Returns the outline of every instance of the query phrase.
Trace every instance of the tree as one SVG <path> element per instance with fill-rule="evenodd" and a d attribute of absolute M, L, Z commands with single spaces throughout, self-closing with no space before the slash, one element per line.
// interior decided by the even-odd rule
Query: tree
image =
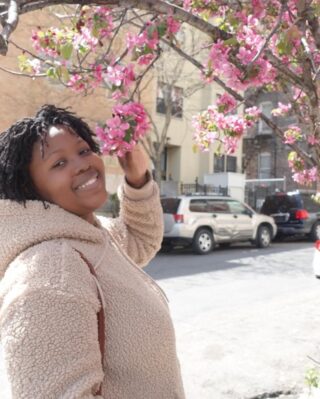
<path fill-rule="evenodd" d="M 163 178 L 162 173 L 162 159 L 165 149 L 169 142 L 170 138 L 168 135 L 171 124 L 173 118 L 188 118 L 194 111 L 186 104 L 186 100 L 206 85 L 197 78 L 195 67 L 188 68 L 187 62 L 184 58 L 180 57 L 168 46 L 163 46 L 162 55 L 156 62 L 148 75 L 143 88 L 137 92 L 138 102 L 142 96 L 143 92 L 151 89 L 151 93 L 155 91 L 152 87 L 156 84 L 156 111 L 157 115 L 162 115 L 162 118 L 155 117 L 153 110 L 147 111 L 152 133 L 145 136 L 143 140 L 143 144 L 145 149 L 153 163 L 154 169 L 154 177 L 159 185 Z M 182 48 L 186 51 L 193 53 L 196 49 L 198 41 L 198 37 L 192 32 L 179 32 L 183 38 Z M 149 108 L 149 103 L 144 101 L 147 110 Z M 152 100 L 150 105 L 155 106 Z"/>
<path fill-rule="evenodd" d="M 211 143 L 219 141 L 227 152 L 232 152 L 243 134 L 260 117 L 293 149 L 288 158 L 296 181 L 300 183 L 309 183 L 319 178 L 320 136 L 320 87 L 319 83 L 320 67 L 320 5 L 318 0 L 186 0 L 182 1 L 138 0 L 105 0 L 91 1 L 81 0 L 82 7 L 74 7 L 75 16 L 69 25 L 44 32 L 38 31 L 33 36 L 36 54 L 23 55 L 20 60 L 21 68 L 28 73 L 44 73 L 73 89 L 85 91 L 92 90 L 98 85 L 107 84 L 118 102 L 114 110 L 114 117 L 107 122 L 107 128 L 101 127 L 98 133 L 106 143 L 105 150 L 121 153 L 130 149 L 135 140 L 144 135 L 147 129 L 146 111 L 132 100 L 145 75 L 162 55 L 163 44 L 171 47 L 179 56 L 192 63 L 200 72 L 199 78 L 209 84 L 215 82 L 223 88 L 225 93 L 217 103 L 194 119 L 196 143 L 204 150 L 208 150 Z M 74 1 L 52 0 L 8 0 L 0 3 L 3 30 L 1 34 L 0 50 L 4 54 L 10 41 L 10 35 L 18 23 L 19 15 L 48 6 L 74 4 Z M 270 118 L 260 112 L 255 106 L 256 93 L 266 91 L 281 91 L 286 97 L 286 101 L 273 110 L 274 115 L 294 114 L 297 122 L 284 131 Z M 190 53 L 182 48 L 177 35 L 181 27 L 181 23 L 201 32 L 202 39 L 196 52 Z M 125 30 L 129 30 L 122 52 L 117 55 L 113 50 L 119 36 L 125 38 Z M 231 111 L 238 106 L 241 111 L 236 115 Z"/>

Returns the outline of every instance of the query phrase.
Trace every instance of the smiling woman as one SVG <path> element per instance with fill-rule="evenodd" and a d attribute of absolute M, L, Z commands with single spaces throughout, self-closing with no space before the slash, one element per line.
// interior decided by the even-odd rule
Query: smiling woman
<path fill-rule="evenodd" d="M 39 141 L 35 143 L 32 153 L 32 158 L 30 164 L 30 174 L 37 191 L 44 200 L 59 205 L 64 209 L 77 215 L 92 223 L 93 221 L 93 211 L 103 205 L 107 198 L 107 194 L 105 186 L 105 175 L 103 162 L 99 155 L 93 151 L 88 143 L 69 128 L 62 125 L 49 127 L 44 144 Z"/>
<path fill-rule="evenodd" d="M 138 268 L 147 264 L 159 249 L 163 236 L 162 215 L 158 189 L 147 169 L 147 159 L 139 144 L 119 161 L 125 175 L 119 194 L 121 206 L 120 217 L 116 219 L 98 219 L 93 213 L 107 198 L 103 163 L 93 134 L 85 122 L 67 110 L 45 105 L 35 116 L 18 122 L 0 136 L 0 322 L 1 340 L 12 399 L 59 399 L 63 398 L 86 399 L 94 397 L 108 399 L 184 399 L 184 394 L 176 352 L 174 331 L 165 295 L 153 280 Z"/>

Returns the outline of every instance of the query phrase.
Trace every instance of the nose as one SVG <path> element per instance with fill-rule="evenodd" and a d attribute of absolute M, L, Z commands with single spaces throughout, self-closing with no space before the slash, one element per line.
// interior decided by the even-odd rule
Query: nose
<path fill-rule="evenodd" d="M 87 159 L 79 156 L 74 159 L 74 171 L 76 175 L 78 175 L 90 169 L 90 164 Z"/>

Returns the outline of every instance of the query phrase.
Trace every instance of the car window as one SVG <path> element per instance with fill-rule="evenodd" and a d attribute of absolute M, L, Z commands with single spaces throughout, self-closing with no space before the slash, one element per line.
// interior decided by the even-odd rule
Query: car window
<path fill-rule="evenodd" d="M 317 213 L 315 212 L 320 212 L 320 205 L 313 200 L 311 194 L 302 194 L 303 207 L 307 210 L 307 211 Z"/>
<path fill-rule="evenodd" d="M 179 205 L 181 200 L 178 198 L 162 198 L 161 201 L 161 203 L 163 210 L 164 213 L 172 214 L 176 214 L 178 210 Z"/>
<path fill-rule="evenodd" d="M 192 212 L 207 212 L 207 201 L 204 199 L 193 199 L 195 200 L 190 200 L 189 209 Z"/>
<path fill-rule="evenodd" d="M 214 213 L 230 213 L 230 210 L 227 202 L 222 200 L 207 200 L 207 212 Z"/>
<path fill-rule="evenodd" d="M 278 195 L 267 196 L 263 204 L 261 209 L 261 213 L 269 215 L 271 214 L 280 213 L 290 212 L 290 210 L 296 209 L 301 207 L 301 204 L 297 195 L 292 195 L 280 194 Z"/>
<path fill-rule="evenodd" d="M 247 208 L 241 203 L 237 201 L 228 201 L 229 207 L 230 207 L 231 213 L 238 214 L 247 214 L 248 212 Z"/>

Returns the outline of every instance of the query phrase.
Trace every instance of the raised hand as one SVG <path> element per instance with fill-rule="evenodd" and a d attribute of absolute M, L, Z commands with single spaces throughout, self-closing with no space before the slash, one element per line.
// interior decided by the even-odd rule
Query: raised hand
<path fill-rule="evenodd" d="M 127 153 L 122 157 L 118 157 L 119 162 L 125 174 L 126 179 L 129 185 L 135 188 L 141 188 L 148 180 L 148 164 L 149 164 L 147 156 L 140 144 L 137 144 L 132 151 Z"/>

